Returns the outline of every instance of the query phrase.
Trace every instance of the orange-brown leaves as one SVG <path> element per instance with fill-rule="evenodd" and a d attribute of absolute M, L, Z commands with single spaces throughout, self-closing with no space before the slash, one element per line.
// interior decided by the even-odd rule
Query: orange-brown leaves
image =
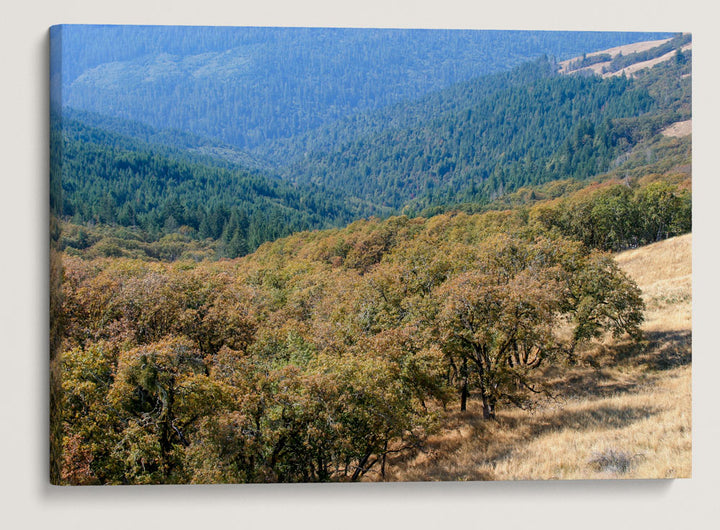
<path fill-rule="evenodd" d="M 431 429 L 454 384 L 464 393 L 478 389 L 491 418 L 497 404 L 527 405 L 529 395 L 542 387 L 533 375 L 540 363 L 555 362 L 561 352 L 604 331 L 635 332 L 642 314 L 637 290 L 606 255 L 590 252 L 580 244 L 554 235 L 536 237 L 519 214 L 498 212 L 481 216 L 445 215 L 429 219 L 362 220 L 342 230 L 299 234 L 262 247 L 254 254 L 235 261 L 151 263 L 121 258 L 84 261 L 66 256 L 62 304 L 65 332 L 62 357 L 64 440 L 64 480 L 75 483 L 123 483 L 352 480 L 381 467 L 388 452 L 417 448 Z M 574 332 L 574 342 L 556 332 L 560 321 Z"/>

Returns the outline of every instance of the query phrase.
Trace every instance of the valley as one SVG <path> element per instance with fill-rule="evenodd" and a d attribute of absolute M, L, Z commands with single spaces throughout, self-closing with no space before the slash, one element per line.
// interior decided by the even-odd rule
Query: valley
<path fill-rule="evenodd" d="M 692 50 L 690 34 L 503 32 L 69 26 L 57 27 L 55 56 L 74 58 L 60 71 L 51 69 L 51 277 L 50 310 L 51 376 L 51 481 L 62 485 L 116 484 L 679 478 L 691 475 L 692 199 Z"/>

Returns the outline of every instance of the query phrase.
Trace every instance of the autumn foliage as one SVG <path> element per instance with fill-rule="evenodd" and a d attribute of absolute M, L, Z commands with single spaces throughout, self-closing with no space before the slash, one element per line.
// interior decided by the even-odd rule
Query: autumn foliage
<path fill-rule="evenodd" d="M 162 263 L 122 258 L 83 258 L 65 255 L 62 295 L 64 331 L 61 360 L 63 407 L 62 481 L 74 484 L 191 483 L 358 480 L 371 471 L 384 474 L 389 454 L 422 449 L 424 441 L 437 426 L 447 403 L 478 393 L 487 419 L 501 406 L 530 407 L 544 386 L 533 370 L 544 363 L 572 363 L 575 347 L 608 331 L 638 336 L 643 307 L 637 287 L 619 270 L 610 256 L 554 233 L 541 235 L 541 230 L 516 211 L 481 215 L 442 215 L 427 219 L 396 218 L 356 222 L 342 230 L 303 233 L 262 246 L 257 252 L 240 260 Z"/>

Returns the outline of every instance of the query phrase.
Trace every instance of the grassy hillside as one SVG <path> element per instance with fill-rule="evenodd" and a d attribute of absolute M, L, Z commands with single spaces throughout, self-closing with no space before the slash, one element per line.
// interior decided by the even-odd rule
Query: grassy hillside
<path fill-rule="evenodd" d="M 479 413 L 452 411 L 441 433 L 431 438 L 424 451 L 411 458 L 398 458 L 391 465 L 390 480 L 483 480 L 637 478 L 689 478 L 692 472 L 691 439 L 691 255 L 692 235 L 689 234 L 616 255 L 616 262 L 640 285 L 647 307 L 644 342 L 636 346 L 610 339 L 585 351 L 581 363 L 554 374 L 556 389 L 564 392 L 562 400 L 547 400 L 544 405 L 531 412 L 512 409 L 502 410 L 495 424 L 484 421 Z"/>

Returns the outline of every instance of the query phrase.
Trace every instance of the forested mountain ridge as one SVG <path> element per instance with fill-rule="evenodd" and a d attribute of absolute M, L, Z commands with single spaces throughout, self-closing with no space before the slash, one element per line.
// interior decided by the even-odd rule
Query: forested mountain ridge
<path fill-rule="evenodd" d="M 217 257 L 235 257 L 250 252 L 263 242 L 285 236 L 297 231 L 343 225 L 361 216 L 384 213 L 368 204 L 355 203 L 331 191 L 323 190 L 313 185 L 293 185 L 274 176 L 185 150 L 145 142 L 93 127 L 68 117 L 55 117 L 51 124 L 52 141 L 51 164 L 61 175 L 62 216 L 79 224 L 115 225 L 141 229 L 153 240 L 178 231 L 196 240 L 210 239 L 219 242 Z"/>
<path fill-rule="evenodd" d="M 249 152 L 184 131 L 154 128 L 145 124 L 65 107 L 62 113 L 63 133 L 59 134 L 57 115 L 52 124 L 63 154 L 63 217 L 77 224 L 97 223 L 140 230 L 132 236 L 132 249 L 116 231 L 104 252 L 109 255 L 135 255 L 139 243 L 145 248 L 174 233 L 185 242 L 212 240 L 215 258 L 244 255 L 263 243 L 298 231 L 340 226 L 362 217 L 398 214 L 426 216 L 456 209 L 474 212 L 496 208 L 512 191 L 568 178 L 579 180 L 609 172 L 617 176 L 661 164 L 689 165 L 690 140 L 667 140 L 660 134 L 668 125 L 691 117 L 691 52 L 686 50 L 670 60 L 633 74 L 605 79 L 590 75 L 558 75 L 558 63 L 547 56 L 507 71 L 485 76 L 378 111 L 361 113 L 283 142 L 268 143 L 265 155 L 276 153 L 279 160 L 298 159 L 292 166 L 255 169 L 263 163 Z M 178 258 L 183 252 L 146 250 L 148 256 Z M 689 37 L 685 35 L 663 42 L 685 47 Z M 72 245 L 78 249 L 86 248 L 82 238 Z M 652 48 L 637 57 L 652 55 Z"/>
<path fill-rule="evenodd" d="M 60 105 L 143 122 L 154 127 L 179 129 L 243 148 L 260 148 L 269 141 L 290 138 L 361 111 L 371 111 L 490 73 L 505 70 L 547 53 L 560 60 L 613 45 L 669 36 L 665 33 L 633 33 L 349 29 L 314 28 L 188 28 L 129 26 L 67 26 L 59 26 L 50 38 L 61 41 L 61 54 L 51 63 L 60 69 L 51 73 L 51 83 L 62 88 Z"/>
<path fill-rule="evenodd" d="M 92 112 L 78 110 L 71 107 L 63 107 L 61 114 L 63 119 L 94 129 L 98 132 L 103 131 L 115 137 L 110 142 L 116 142 L 122 139 L 131 140 L 147 149 L 161 152 L 170 156 L 208 165 L 218 165 L 222 167 L 230 167 L 237 166 L 241 169 L 258 169 L 267 171 L 271 169 L 268 163 L 247 151 L 222 142 L 177 129 L 155 128 L 138 121 L 116 118 Z"/>
<path fill-rule="evenodd" d="M 691 66 L 690 52 L 678 52 L 676 59 L 639 72 L 631 79 L 624 77 L 560 76 L 554 62 L 544 59 L 535 63 L 535 77 L 527 76 L 527 65 L 510 73 L 481 78 L 463 86 L 460 92 L 445 91 L 418 104 L 426 112 L 422 113 L 410 102 L 408 115 L 424 117 L 407 121 L 405 126 L 375 126 L 332 148 L 309 153 L 289 169 L 296 181 L 322 183 L 395 208 L 407 207 L 410 214 L 430 207 L 474 201 L 486 201 L 523 186 L 565 177 L 584 178 L 607 171 L 636 146 L 658 134 L 663 127 L 690 117 Z M 474 82 L 484 88 L 476 91 L 467 90 Z"/>
<path fill-rule="evenodd" d="M 435 116 L 473 105 L 480 99 L 498 91 L 537 81 L 546 72 L 537 63 L 527 62 L 513 69 L 459 83 L 439 91 L 432 92 L 419 98 L 405 101 L 371 112 L 361 112 L 339 121 L 326 124 L 308 133 L 267 143 L 256 149 L 257 153 L 281 166 L 294 162 L 301 162 L 303 158 L 316 152 L 327 152 L 358 137 L 369 137 L 380 133 L 385 130 L 410 128 L 422 122 L 430 114 Z M 580 74 L 600 73 L 595 67 L 604 67 L 606 63 L 594 62 L 594 57 L 607 58 L 607 66 L 612 60 L 621 58 L 632 67 L 637 65 L 631 61 L 639 61 L 648 68 L 657 65 L 643 62 L 646 57 L 657 55 L 656 50 L 666 51 L 669 47 L 674 51 L 679 49 L 687 52 L 691 46 L 688 33 L 659 41 L 644 41 L 588 54 L 556 63 L 556 58 L 548 57 L 549 61 L 560 73 L 573 75 Z M 681 99 L 689 111 L 689 83 L 687 83 L 687 93 Z M 664 70 L 660 75 L 668 82 L 674 77 Z M 674 96 L 663 95 L 663 105 L 667 105 Z M 690 53 L 683 53 L 682 59 L 689 63 Z M 622 74 L 622 71 L 608 72 L 607 76 Z M 642 72 L 641 77 L 645 78 L 648 72 Z M 583 67 L 585 63 L 592 63 L 591 66 Z M 623 57 L 622 50 L 629 54 Z"/>

